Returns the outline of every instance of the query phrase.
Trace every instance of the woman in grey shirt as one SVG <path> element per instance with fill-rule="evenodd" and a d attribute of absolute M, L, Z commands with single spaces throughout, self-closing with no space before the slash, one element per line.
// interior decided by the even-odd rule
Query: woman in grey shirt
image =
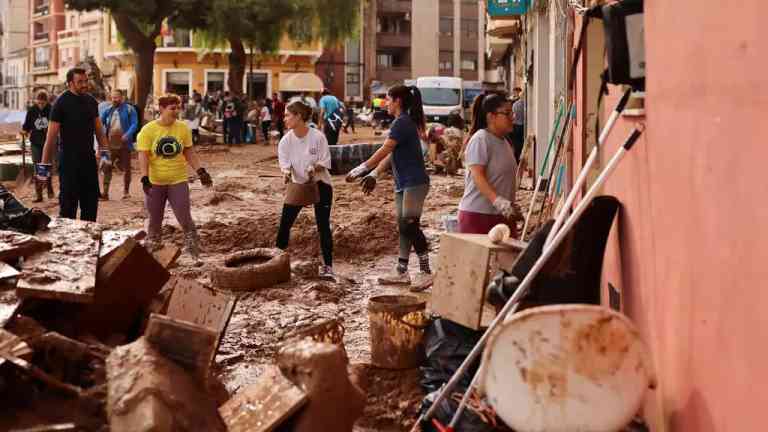
<path fill-rule="evenodd" d="M 473 120 L 470 139 L 463 154 L 466 169 L 464 194 L 459 205 L 459 232 L 464 233 L 486 234 L 497 224 L 508 224 L 514 236 L 516 232 L 516 222 L 520 217 L 520 213 L 514 204 L 516 188 L 516 177 L 517 163 L 513 147 L 504 137 L 512 131 L 513 125 L 512 103 L 504 96 L 499 94 L 479 95 L 472 105 Z"/>

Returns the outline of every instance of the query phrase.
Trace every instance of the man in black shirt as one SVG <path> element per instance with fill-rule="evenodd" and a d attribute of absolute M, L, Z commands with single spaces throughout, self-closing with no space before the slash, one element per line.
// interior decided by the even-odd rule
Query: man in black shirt
<path fill-rule="evenodd" d="M 48 131 L 41 164 L 49 164 L 56 144 L 56 137 L 61 133 L 60 176 L 60 217 L 76 219 L 78 207 L 80 207 L 80 219 L 88 221 L 96 221 L 97 216 L 99 192 L 96 150 L 94 146 L 94 134 L 98 139 L 101 149 L 109 149 L 104 129 L 99 117 L 97 100 L 86 93 L 88 86 L 88 80 L 85 70 L 80 68 L 72 68 L 67 73 L 67 90 L 58 97 L 52 108 Z"/>
<path fill-rule="evenodd" d="M 48 127 L 48 123 L 51 110 L 51 106 L 48 102 L 48 94 L 44 91 L 39 91 L 36 96 L 35 104 L 31 106 L 27 112 L 25 120 L 22 129 L 24 134 L 29 136 L 29 140 L 31 148 L 33 163 L 37 164 L 41 162 Z M 35 184 L 36 198 L 33 202 L 43 202 L 43 183 L 35 177 Z M 48 198 L 54 198 L 54 193 L 51 181 L 47 183 Z"/>

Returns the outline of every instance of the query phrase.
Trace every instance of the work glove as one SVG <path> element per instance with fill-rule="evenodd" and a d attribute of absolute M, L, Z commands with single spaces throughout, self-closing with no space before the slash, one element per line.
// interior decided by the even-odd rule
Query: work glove
<path fill-rule="evenodd" d="M 144 193 L 147 195 L 149 194 L 153 186 L 148 176 L 142 176 L 141 181 Z"/>
<path fill-rule="evenodd" d="M 350 171 L 345 179 L 349 182 L 353 181 L 363 176 L 371 171 L 364 162 Z"/>
<path fill-rule="evenodd" d="M 291 172 L 289 171 L 283 171 L 283 179 L 285 184 L 286 184 L 290 183 L 292 179 Z"/>
<path fill-rule="evenodd" d="M 313 180 L 316 170 L 316 168 L 314 164 L 310 164 L 307 169 L 306 172 L 306 174 L 310 181 Z"/>
<path fill-rule="evenodd" d="M 203 185 L 206 187 L 211 187 L 213 186 L 213 182 L 211 177 L 209 173 L 207 172 L 205 168 L 202 167 L 197 170 L 198 177 Z"/>
<path fill-rule="evenodd" d="M 360 183 L 364 194 L 368 195 L 375 189 L 377 181 L 377 175 L 376 171 L 372 171 L 362 179 Z"/>
<path fill-rule="evenodd" d="M 493 205 L 506 219 L 511 220 L 515 220 L 515 214 L 520 212 L 517 212 L 514 205 L 507 199 L 501 196 L 497 196 L 493 203 Z"/>

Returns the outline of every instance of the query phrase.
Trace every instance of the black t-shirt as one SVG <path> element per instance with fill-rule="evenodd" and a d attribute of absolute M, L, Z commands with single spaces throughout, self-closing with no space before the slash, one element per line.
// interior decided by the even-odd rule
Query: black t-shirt
<path fill-rule="evenodd" d="M 48 104 L 41 109 L 36 105 L 34 105 L 27 111 L 24 123 L 22 129 L 30 134 L 30 142 L 32 146 L 39 147 L 43 147 L 45 142 L 48 126 L 49 117 L 51 112 L 51 106 Z"/>
<path fill-rule="evenodd" d="M 61 153 L 61 158 L 66 161 L 86 161 L 95 160 L 94 147 L 95 121 L 98 117 L 98 103 L 91 95 L 84 95 L 80 96 L 66 90 L 56 100 L 51 111 L 50 120 L 60 123 Z"/>
<path fill-rule="evenodd" d="M 429 184 L 429 177 L 426 171 L 419 133 L 416 125 L 410 117 L 405 114 L 401 114 L 394 122 L 391 127 L 389 134 L 389 138 L 393 139 L 397 143 L 393 151 L 391 160 L 394 180 L 397 191 L 401 191 L 406 188 Z"/>

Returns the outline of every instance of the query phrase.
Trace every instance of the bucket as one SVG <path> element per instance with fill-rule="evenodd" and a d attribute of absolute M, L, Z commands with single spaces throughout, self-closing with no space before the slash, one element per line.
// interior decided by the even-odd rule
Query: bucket
<path fill-rule="evenodd" d="M 446 232 L 453 233 L 458 232 L 458 216 L 454 214 L 449 214 L 447 215 L 443 215 L 442 218 L 443 225 Z"/>
<path fill-rule="evenodd" d="M 406 369 L 415 368 L 421 365 L 425 359 L 423 340 L 425 330 L 428 324 L 427 319 L 424 313 L 426 302 L 413 296 L 395 295 L 382 295 L 370 298 L 368 305 L 370 342 L 371 346 L 371 361 L 374 366 L 389 369 Z"/>

